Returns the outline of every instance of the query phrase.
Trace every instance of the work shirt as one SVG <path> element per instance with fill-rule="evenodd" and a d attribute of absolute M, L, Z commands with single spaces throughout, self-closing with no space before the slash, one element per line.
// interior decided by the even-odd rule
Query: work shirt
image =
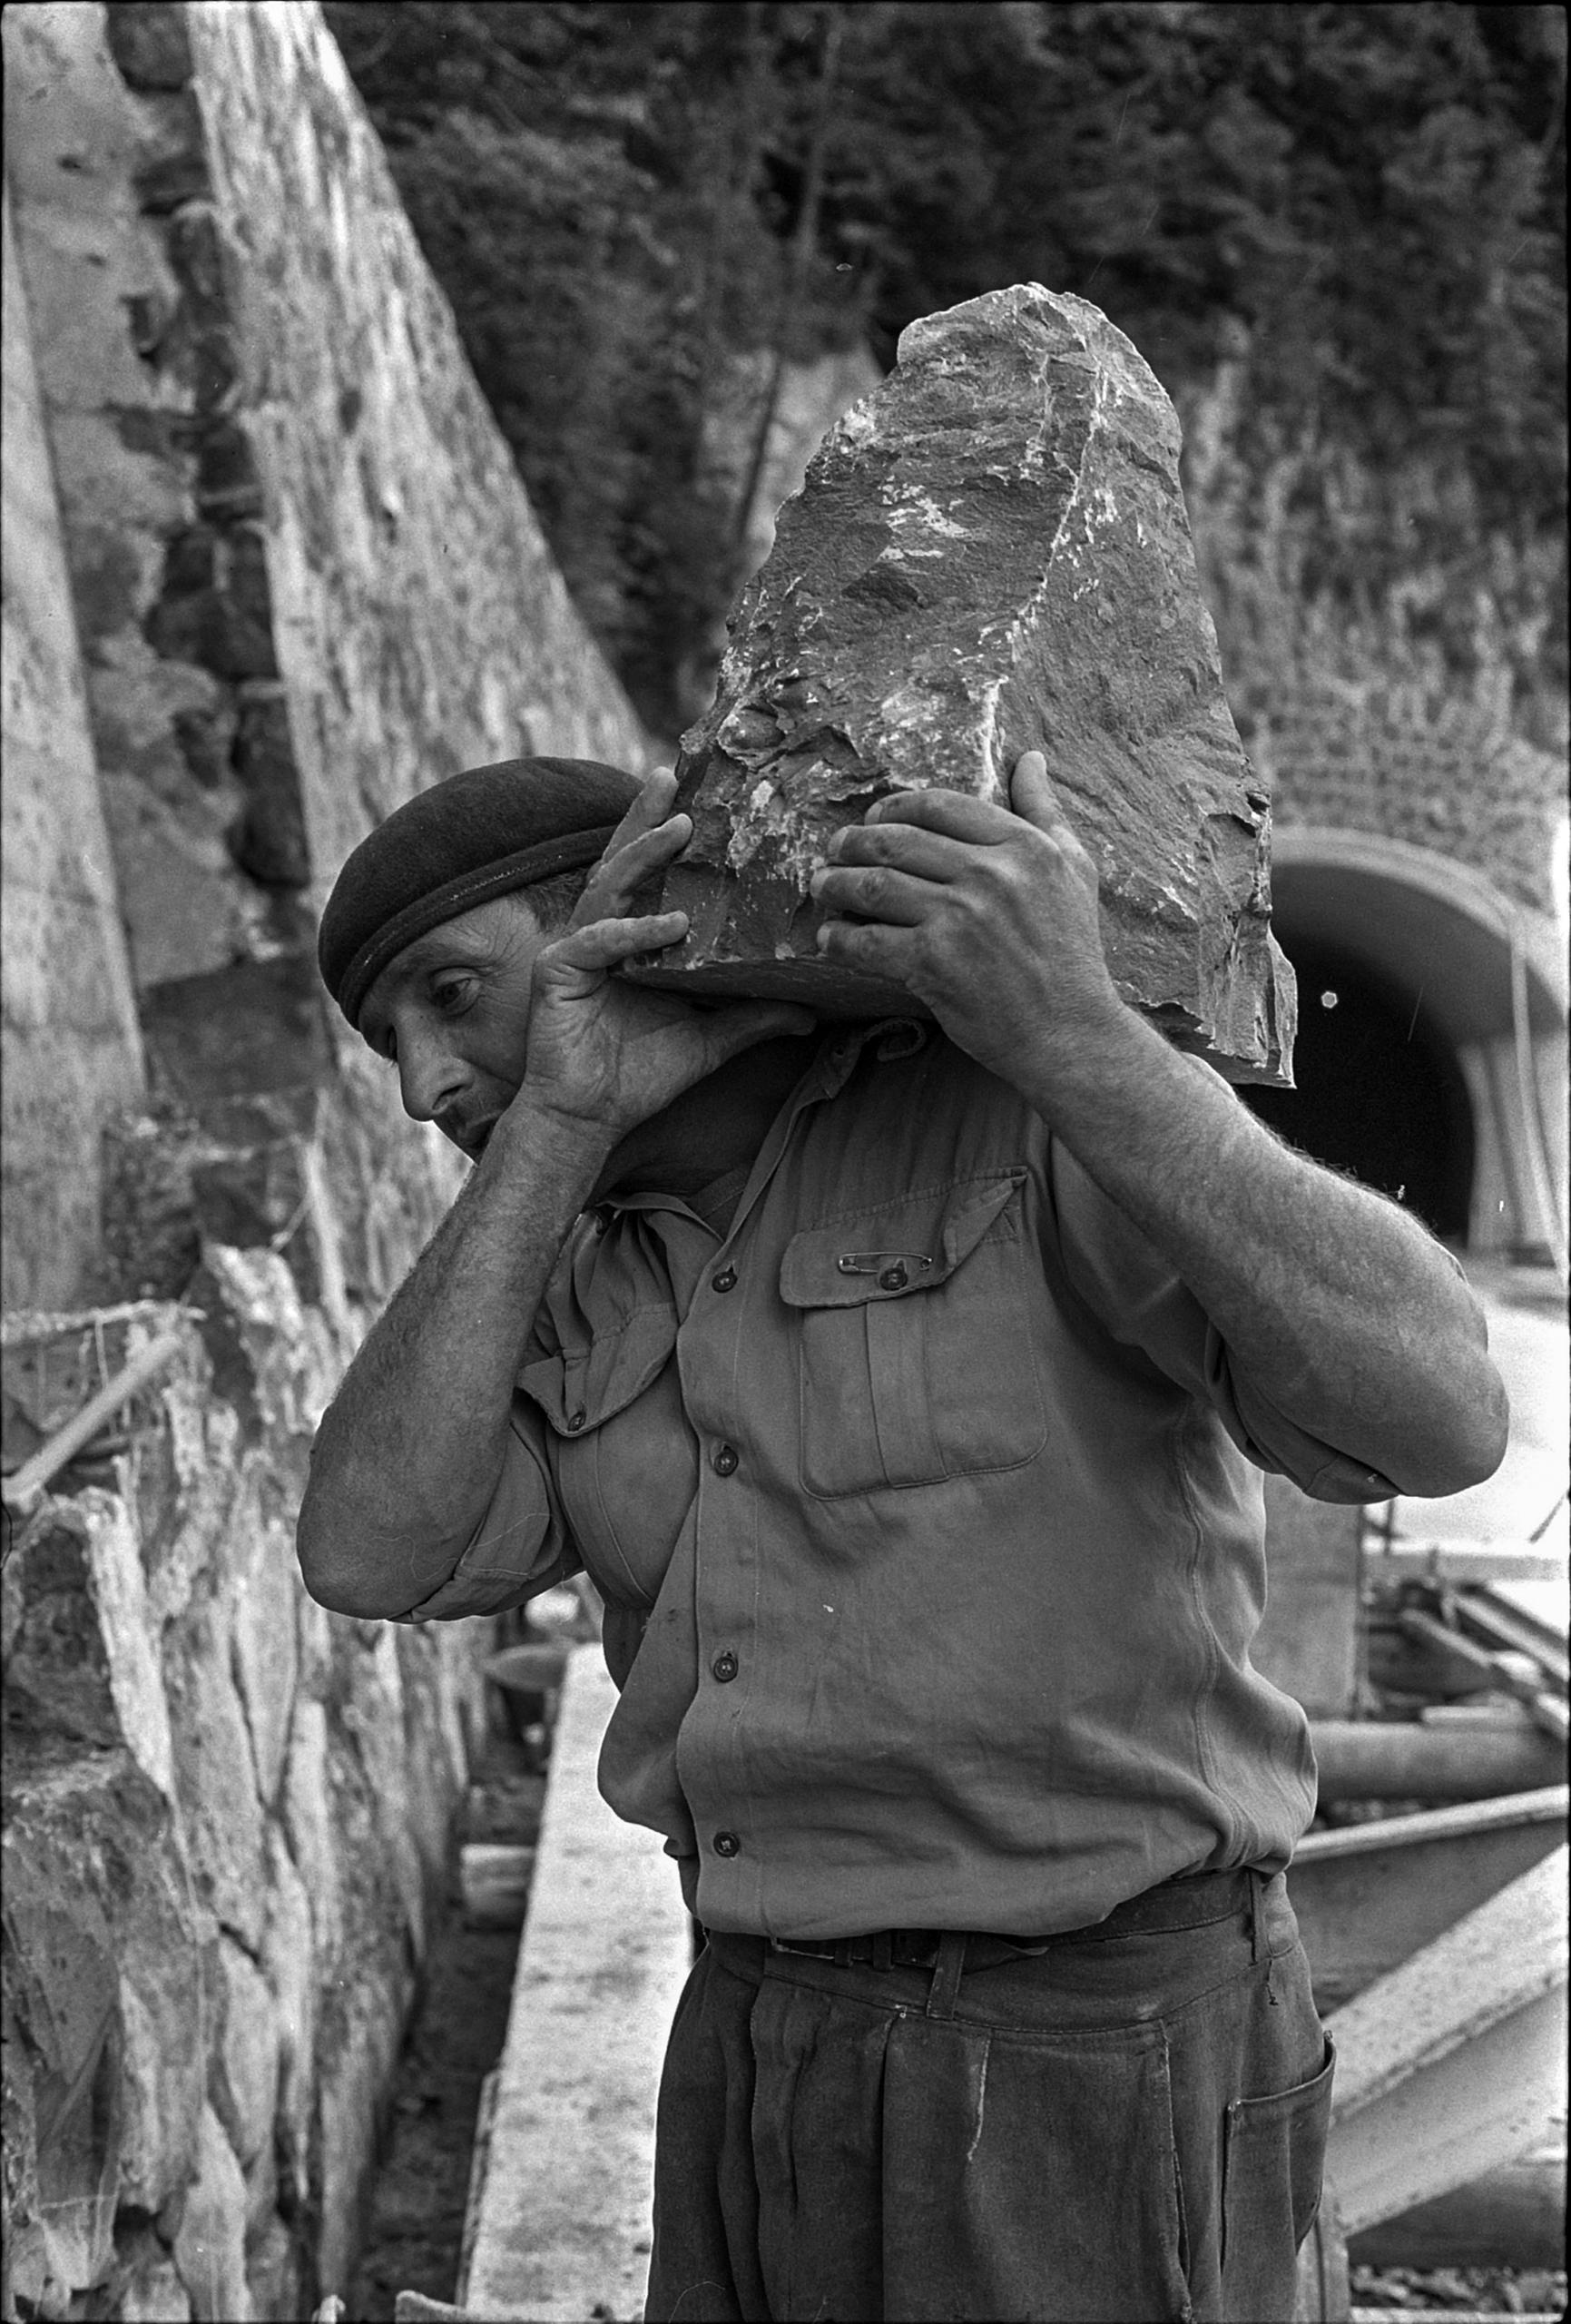
<path fill-rule="evenodd" d="M 812 1939 L 905 1926 L 1037 1934 L 1085 1925 L 1167 1876 L 1239 1865 L 1281 1868 L 1313 1811 L 1314 1772 L 1304 1712 L 1250 1667 L 1265 1595 L 1262 1468 L 1333 1501 L 1389 1497 L 1390 1482 L 1301 1430 L 1246 1377 L 1186 1287 L 1016 1093 L 929 1028 L 898 1021 L 831 1034 L 767 1135 L 725 1233 L 675 1198 L 634 1195 L 578 1222 L 553 1275 L 517 1384 L 509 1453 L 489 1510 L 451 1577 L 411 1613 L 416 1621 L 506 1609 L 584 1565 L 607 1601 L 607 1649 L 623 1687 L 601 1753 L 600 1788 L 617 1813 L 664 1833 L 692 1914 L 716 1929 Z"/>

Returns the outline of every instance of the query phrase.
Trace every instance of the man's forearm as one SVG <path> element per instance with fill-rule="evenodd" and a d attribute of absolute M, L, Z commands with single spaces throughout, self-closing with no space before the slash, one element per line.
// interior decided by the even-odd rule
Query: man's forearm
<path fill-rule="evenodd" d="M 1426 1231 L 1396 1206 L 1284 1147 L 1217 1079 L 1200 1072 L 1132 1010 L 1121 1008 L 1094 1040 L 1054 1046 L 1010 1077 L 1100 1187 L 1173 1265 L 1222 1334 L 1238 1368 L 1296 1425 L 1420 1495 L 1454 1492 L 1493 1471 L 1504 1448 L 1505 1399 L 1475 1300 Z"/>
<path fill-rule="evenodd" d="M 591 1191 L 610 1142 L 545 1118 L 506 1118 L 446 1220 L 359 1349 L 318 1433 L 297 1535 L 302 1571 L 312 1594 L 339 1611 L 376 1616 L 417 1603 L 444 1580 L 483 1515 L 501 1473 L 515 1379 L 535 1315 L 565 1239 Z"/>

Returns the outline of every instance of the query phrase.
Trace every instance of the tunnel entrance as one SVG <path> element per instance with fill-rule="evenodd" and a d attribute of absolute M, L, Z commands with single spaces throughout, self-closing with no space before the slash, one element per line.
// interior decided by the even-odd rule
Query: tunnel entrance
<path fill-rule="evenodd" d="M 1294 1091 L 1245 1088 L 1240 1092 L 1259 1117 L 1301 1150 L 1401 1201 L 1444 1239 L 1461 1246 L 1468 1241 L 1475 1136 L 1468 1088 L 1448 1043 L 1426 1015 L 1421 1000 L 1336 945 L 1283 940 L 1299 980 L 1299 1031 L 1294 1054 Z"/>

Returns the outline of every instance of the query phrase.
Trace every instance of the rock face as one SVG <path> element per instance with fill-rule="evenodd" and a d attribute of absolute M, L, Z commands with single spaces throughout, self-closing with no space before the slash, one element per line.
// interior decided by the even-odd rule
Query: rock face
<path fill-rule="evenodd" d="M 1294 1013 L 1291 973 L 1269 932 L 1268 803 L 1241 745 L 1224 697 L 1213 625 L 1201 596 L 1178 476 L 1179 423 L 1165 393 L 1134 349 L 1092 305 L 1029 284 L 991 293 L 908 327 L 892 375 L 833 428 L 780 518 L 773 552 L 741 599 L 713 707 L 684 738 L 676 770 L 695 839 L 666 881 L 662 906 L 691 914 L 691 935 L 638 978 L 698 996 L 741 993 L 798 998 L 829 1015 L 866 1016 L 912 1004 L 901 991 L 817 961 L 809 882 L 830 833 L 891 790 L 942 785 L 1005 803 L 1009 769 L 1020 752 L 1038 747 L 1098 870 L 1107 957 L 1124 997 L 1235 1079 L 1287 1080 Z"/>
<path fill-rule="evenodd" d="M 0 2198 L 10 2288 L 27 2314 L 222 2322 L 302 2316 L 348 2277 L 388 2074 L 407 2018 L 479 1695 L 491 1625 L 371 1625 L 331 1616 L 306 1598 L 293 1555 L 291 1521 L 307 1445 L 342 1364 L 319 1310 L 304 1308 L 282 1254 L 207 1244 L 201 1314 L 155 1302 L 0 1321 L 0 1381 L 7 1443 L 43 1439 L 149 1338 L 177 1328 L 182 1344 L 171 1366 L 121 1414 L 123 1451 L 113 1461 L 62 1472 L 32 1515 L 9 1530 L 0 1588 L 0 1676 L 4 1680 L 0 2122 L 6 2157 Z"/>

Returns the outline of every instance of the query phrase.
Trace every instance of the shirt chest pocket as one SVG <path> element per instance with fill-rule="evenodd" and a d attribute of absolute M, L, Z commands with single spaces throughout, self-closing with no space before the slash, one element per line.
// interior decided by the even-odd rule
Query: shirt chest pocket
<path fill-rule="evenodd" d="M 653 1605 L 696 1485 L 696 1446 L 683 1415 L 673 1355 L 678 1320 L 670 1303 L 654 1303 L 619 1317 L 593 1334 L 573 1331 L 560 1354 L 525 1365 L 516 1384 L 549 1423 L 548 1461 L 567 1529 L 597 1586 L 611 1604 Z"/>
<path fill-rule="evenodd" d="M 1020 1465 L 1040 1452 L 1046 1427 L 1030 1330 L 1029 1282 L 1018 1199 L 1024 1170 L 993 1174 L 890 1203 L 795 1236 L 781 1259 L 781 1296 L 797 1316 L 802 1485 L 814 1496 L 830 1497 L 922 1484 Z"/>

